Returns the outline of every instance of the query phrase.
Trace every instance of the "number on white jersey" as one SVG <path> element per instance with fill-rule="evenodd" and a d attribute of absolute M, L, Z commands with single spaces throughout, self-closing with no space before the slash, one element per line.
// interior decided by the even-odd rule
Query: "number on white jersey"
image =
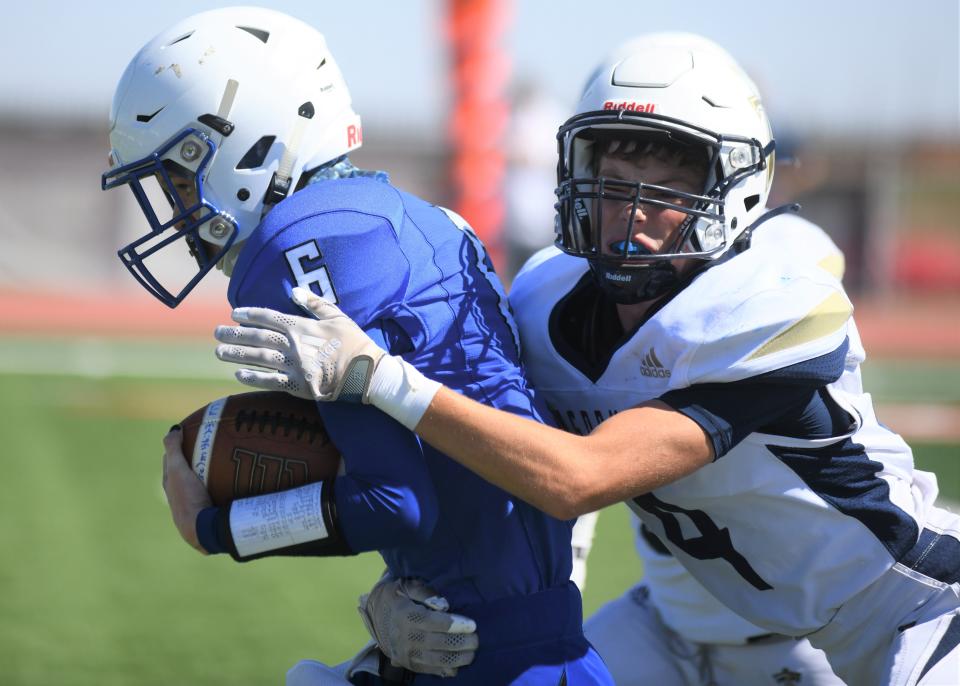
<path fill-rule="evenodd" d="M 695 559 L 702 560 L 722 559 L 728 562 L 746 581 L 760 591 L 773 589 L 753 568 L 746 559 L 733 545 L 729 530 L 725 528 L 720 528 L 704 511 L 687 509 L 667 503 L 649 493 L 633 498 L 631 507 L 635 510 L 639 508 L 657 517 L 663 526 L 666 538 L 678 548 Z M 687 538 L 677 516 L 679 514 L 685 515 L 701 535 Z"/>

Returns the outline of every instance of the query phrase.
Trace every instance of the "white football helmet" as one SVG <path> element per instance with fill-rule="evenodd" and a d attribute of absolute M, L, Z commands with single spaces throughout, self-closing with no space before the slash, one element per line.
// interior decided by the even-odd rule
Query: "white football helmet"
<path fill-rule="evenodd" d="M 103 190 L 129 185 L 149 222 L 149 232 L 118 251 L 123 263 L 149 292 L 173 308 L 234 245 L 246 240 L 268 209 L 297 187 L 303 172 L 339 158 L 362 144 L 362 129 L 345 83 L 321 33 L 301 21 L 274 11 L 253 7 L 235 7 L 198 13 L 163 31 L 140 50 L 123 73 L 115 93 L 110 114 L 111 169 L 102 176 Z M 172 243 L 188 247 L 199 269 L 184 285 L 170 290 L 148 267 L 149 260 Z M 144 189 L 157 180 L 172 211 Z M 177 193 L 173 185 L 185 180 L 191 193 Z"/>
<path fill-rule="evenodd" d="M 574 114 L 559 130 L 557 246 L 567 253 L 588 258 L 600 285 L 617 301 L 626 303 L 650 300 L 681 287 L 681 281 L 670 261 L 681 257 L 712 261 L 728 253 L 736 245 L 748 245 L 749 228 L 763 214 L 773 175 L 773 138 L 756 86 L 727 52 L 704 37 L 682 33 L 656 33 L 634 39 L 614 51 L 592 74 Z M 643 183 L 642 179 L 600 178 L 596 172 L 599 157 L 612 141 L 634 141 L 703 148 L 709 166 L 702 192 L 695 194 Z M 602 198 L 635 204 L 666 206 L 689 214 L 675 240 L 654 255 L 630 242 L 632 219 L 624 223 L 622 241 L 615 242 L 617 255 L 604 254 L 600 241 Z M 682 198 L 685 207 L 670 202 Z"/>

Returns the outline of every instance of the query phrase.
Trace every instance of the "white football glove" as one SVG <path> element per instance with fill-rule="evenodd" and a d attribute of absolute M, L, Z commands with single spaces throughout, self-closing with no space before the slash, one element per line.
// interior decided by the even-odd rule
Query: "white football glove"
<path fill-rule="evenodd" d="M 240 369 L 235 375 L 241 383 L 265 390 L 281 390 L 301 397 L 324 401 L 340 400 L 373 404 L 411 430 L 416 426 L 440 385 L 426 378 L 411 365 L 400 358 L 390 356 L 373 342 L 362 329 L 334 305 L 303 288 L 297 286 L 293 291 L 293 301 L 312 317 L 299 317 L 264 308 L 235 308 L 232 317 L 240 326 L 218 326 L 214 335 L 221 344 L 216 349 L 217 357 L 224 361 L 267 369 Z"/>
<path fill-rule="evenodd" d="M 385 576 L 366 594 L 360 597 L 358 610 L 368 631 L 394 666 L 403 667 L 414 672 L 448 677 L 456 675 L 458 668 L 469 664 L 473 661 L 479 642 L 474 621 L 464 616 L 448 612 L 449 606 L 446 600 L 421 581 L 414 579 L 393 580 Z"/>

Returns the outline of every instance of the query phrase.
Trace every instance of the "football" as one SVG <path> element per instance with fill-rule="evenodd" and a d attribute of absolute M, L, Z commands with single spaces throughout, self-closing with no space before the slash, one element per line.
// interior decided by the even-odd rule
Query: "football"
<path fill-rule="evenodd" d="M 181 421 L 183 453 L 205 485 L 214 504 L 223 507 L 238 498 L 280 491 L 329 478 L 337 474 L 341 463 L 340 454 L 331 441 L 313 401 L 300 399 L 283 392 L 250 392 L 220 398 L 200 408 Z"/>

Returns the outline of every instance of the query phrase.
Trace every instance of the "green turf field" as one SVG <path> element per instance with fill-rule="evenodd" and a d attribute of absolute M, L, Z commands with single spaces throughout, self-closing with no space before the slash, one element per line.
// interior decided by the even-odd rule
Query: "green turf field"
<path fill-rule="evenodd" d="M 212 398 L 242 390 L 210 355 L 209 344 L 138 346 L 90 340 L 67 346 L 56 342 L 0 339 L 0 357 L 8 361 L 0 373 L 0 428 L 7 445 L 0 491 L 0 685 L 41 685 L 278 684 L 285 669 L 303 656 L 334 662 L 346 659 L 366 638 L 355 609 L 355 598 L 377 578 L 382 567 L 376 555 L 320 560 L 263 560 L 241 566 L 224 557 L 204 558 L 182 543 L 172 526 L 160 486 L 160 440 L 167 427 Z M 588 614 L 608 599 L 617 596 L 640 577 L 626 509 L 620 506 L 603 511 L 590 564 L 585 606 Z M 917 445 L 917 463 L 939 472 L 944 494 L 960 501 L 960 449 L 955 445 Z M 943 382 L 939 402 L 956 402 L 959 384 Z M 46 366 L 56 366 L 60 374 L 38 374 Z M 910 383 L 892 381 L 899 394 Z M 956 369 L 933 376 L 941 380 Z"/>

